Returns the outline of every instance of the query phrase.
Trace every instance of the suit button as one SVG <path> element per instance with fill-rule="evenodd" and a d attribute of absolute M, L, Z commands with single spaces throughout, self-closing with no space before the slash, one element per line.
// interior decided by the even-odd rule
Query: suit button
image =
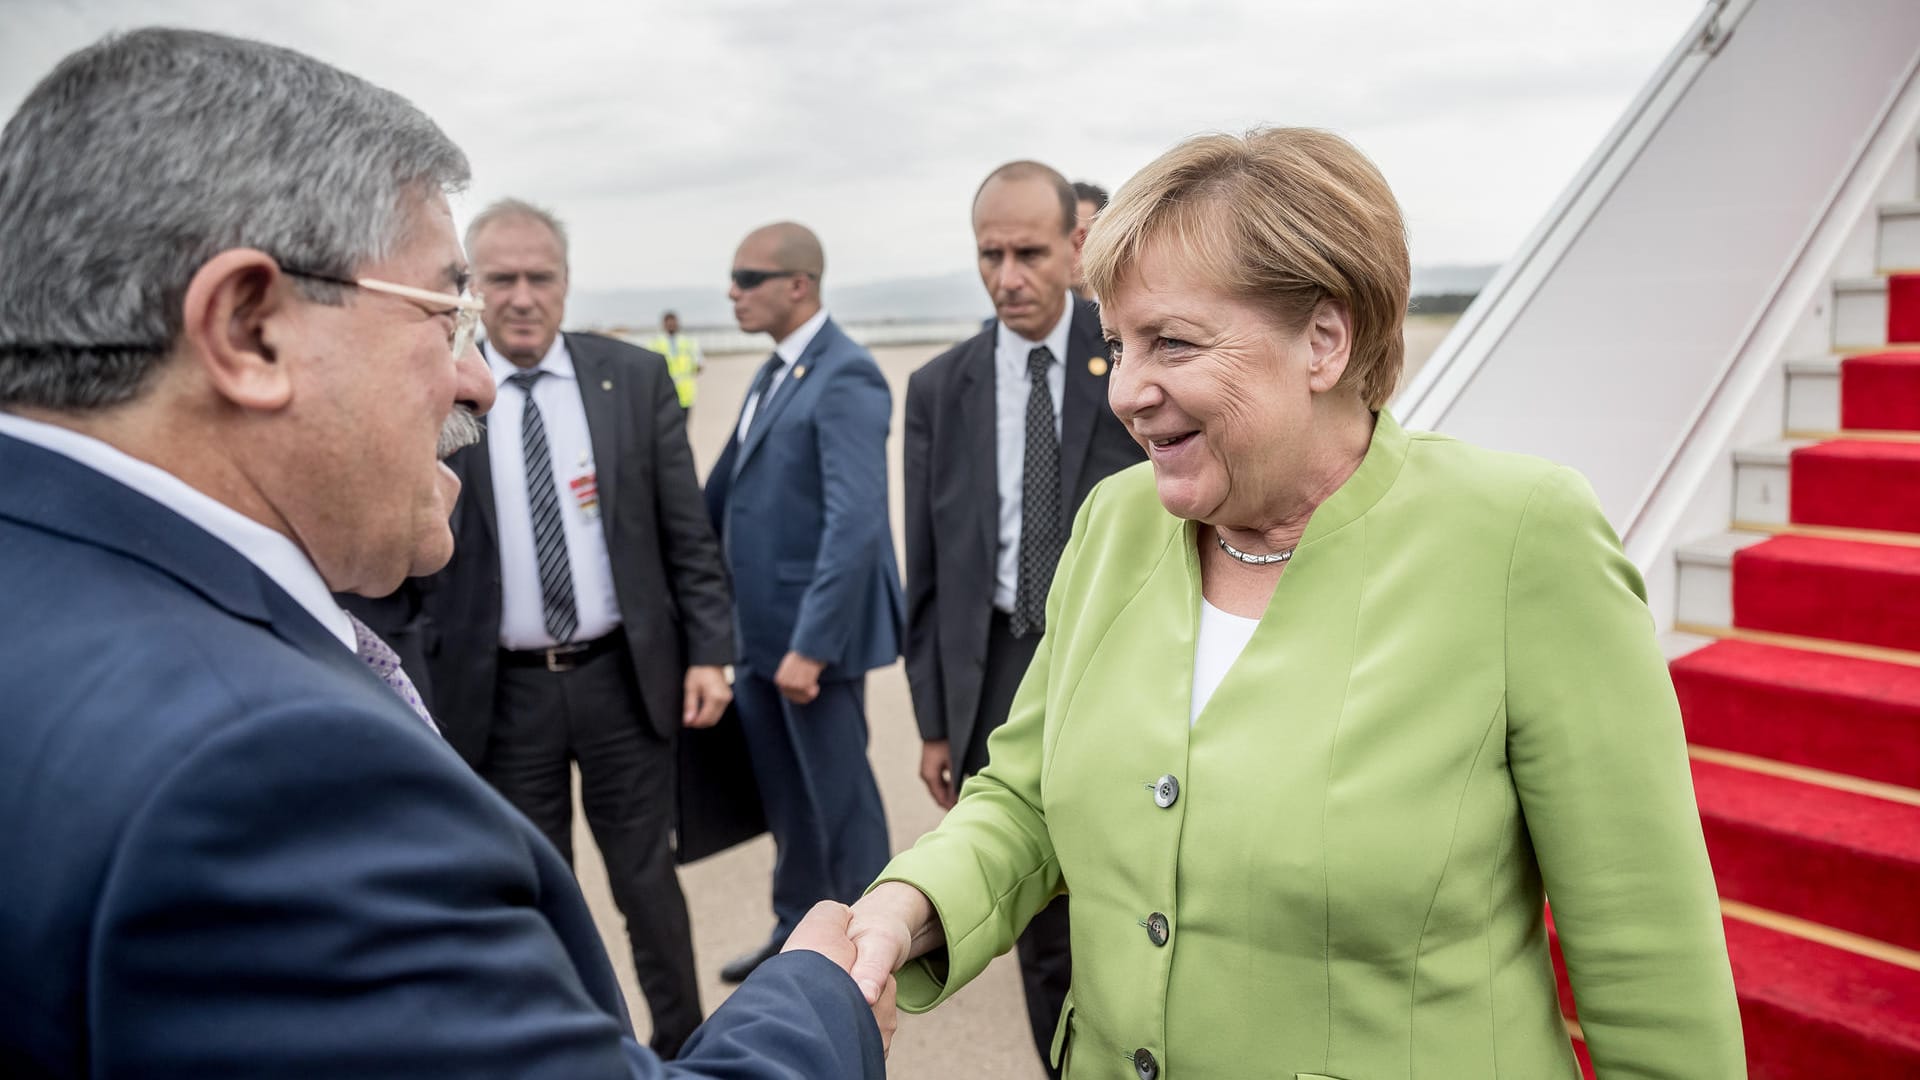
<path fill-rule="evenodd" d="M 1172 807 L 1179 799 L 1180 787 L 1177 778 L 1170 774 L 1166 774 L 1159 778 L 1153 786 L 1154 800 L 1157 806 L 1163 809 Z"/>
<path fill-rule="evenodd" d="M 1169 924 L 1165 914 L 1155 912 L 1148 917 L 1144 924 L 1150 941 L 1156 946 L 1164 946 L 1169 939 Z"/>
<path fill-rule="evenodd" d="M 1136 1073 L 1140 1080 L 1156 1080 L 1159 1073 L 1159 1066 L 1153 1054 L 1147 1048 L 1140 1048 L 1133 1054 L 1133 1062 Z"/>

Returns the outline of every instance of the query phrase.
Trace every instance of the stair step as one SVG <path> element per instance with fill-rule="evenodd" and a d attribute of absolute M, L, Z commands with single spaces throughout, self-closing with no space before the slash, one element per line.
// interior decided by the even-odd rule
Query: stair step
<path fill-rule="evenodd" d="M 1920 668 L 1737 641 L 1720 641 L 1683 656 L 1669 664 L 1690 743 L 1920 789 Z"/>
<path fill-rule="evenodd" d="M 1920 949 L 1920 808 L 1695 759 L 1692 764 L 1695 793 L 1720 896 L 1910 950 Z"/>
<path fill-rule="evenodd" d="M 1862 352 L 1885 346 L 1889 340 L 1886 335 L 1888 316 L 1887 279 L 1883 277 L 1853 279 L 1842 279 L 1835 282 L 1832 331 L 1832 342 L 1837 352 Z"/>
<path fill-rule="evenodd" d="M 1676 629 L 1690 625 L 1719 628 L 1733 626 L 1732 585 L 1732 566 L 1735 553 L 1744 547 L 1764 542 L 1767 538 L 1765 534 L 1730 532 L 1705 538 L 1683 546 L 1676 552 L 1677 574 Z"/>
<path fill-rule="evenodd" d="M 1920 443 L 1882 441 L 1838 440 L 1804 446 L 1792 452 L 1790 471 L 1790 521 L 1800 524 L 1920 533 Z"/>
<path fill-rule="evenodd" d="M 1882 350 L 1848 357 L 1840 363 L 1840 424 L 1842 428 L 1881 430 L 1920 430 L 1920 351 Z"/>
<path fill-rule="evenodd" d="M 1783 524 L 1790 520 L 1791 479 L 1790 468 L 1793 450 L 1812 443 L 1802 440 L 1784 440 L 1776 442 L 1743 447 L 1734 451 L 1735 484 L 1733 516 L 1736 520 Z"/>
<path fill-rule="evenodd" d="M 1887 269 L 1920 267 L 1920 200 L 1881 205 L 1879 211 L 1877 266 Z"/>
<path fill-rule="evenodd" d="M 1728 948 L 1740 1004 L 1751 1080 L 1821 1080 L 1842 1076 L 1852 1080 L 1909 1080 L 1920 1075 L 1920 972 L 1868 958 L 1737 918 L 1725 920 Z"/>
<path fill-rule="evenodd" d="M 1840 354 L 1828 354 L 1823 356 L 1789 359 L 1784 365 L 1786 376 L 1786 427 L 1789 432 L 1804 431 L 1830 431 L 1841 427 L 1841 368 L 1843 360 Z"/>
<path fill-rule="evenodd" d="M 1759 920 L 1736 904 L 1727 904 L 1723 924 L 1743 1026 L 1750 1080 L 1829 1080 L 1842 1075 L 1850 1080 L 1911 1080 L 1920 1074 L 1920 970 L 1859 954 L 1789 931 L 1794 920 Z M 1548 933 L 1563 1014 L 1576 1021 L 1570 1027 L 1584 1043 L 1586 1032 L 1579 1027 L 1555 927 L 1549 917 Z"/>
<path fill-rule="evenodd" d="M 1888 279 L 1888 311 L 1887 342 L 1920 343 L 1920 273 L 1903 272 L 1891 275 Z"/>
<path fill-rule="evenodd" d="M 1735 627 L 1911 651 L 1920 650 L 1920 548 L 1779 535 L 1736 551 L 1732 561 L 1732 608 Z"/>

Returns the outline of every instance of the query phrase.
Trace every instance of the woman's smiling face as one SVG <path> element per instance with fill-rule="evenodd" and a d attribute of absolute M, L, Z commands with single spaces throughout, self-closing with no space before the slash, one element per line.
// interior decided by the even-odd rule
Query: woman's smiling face
<path fill-rule="evenodd" d="M 1103 329 L 1116 362 L 1109 383 L 1110 406 L 1149 455 L 1163 506 L 1179 517 L 1227 527 L 1260 527 L 1287 510 L 1313 452 L 1312 417 L 1314 394 L 1332 388 L 1345 364 L 1348 320 L 1338 306 L 1324 301 L 1299 328 L 1288 328 L 1263 306 L 1211 284 L 1205 268 L 1169 254 L 1164 244 L 1150 244 L 1102 304 Z"/>

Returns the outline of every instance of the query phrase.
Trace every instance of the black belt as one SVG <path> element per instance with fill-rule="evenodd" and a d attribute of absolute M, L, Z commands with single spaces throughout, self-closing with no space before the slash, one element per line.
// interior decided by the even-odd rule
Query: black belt
<path fill-rule="evenodd" d="M 503 665 L 515 667 L 542 667 L 551 672 L 563 672 L 572 670 L 601 655 L 615 650 L 624 640 L 622 634 L 617 630 L 591 642 L 571 643 L 535 650 L 500 650 L 499 659 Z"/>

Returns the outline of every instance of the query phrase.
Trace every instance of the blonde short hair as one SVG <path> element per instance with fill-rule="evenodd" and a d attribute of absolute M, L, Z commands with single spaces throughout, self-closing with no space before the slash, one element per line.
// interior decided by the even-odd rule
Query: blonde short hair
<path fill-rule="evenodd" d="M 1268 307 L 1284 327 L 1302 328 L 1322 299 L 1340 302 L 1351 314 L 1353 341 L 1341 385 L 1355 389 L 1372 409 L 1380 409 L 1391 396 L 1404 366 L 1403 324 L 1409 301 L 1410 271 L 1404 224 L 1396 201 L 1381 172 L 1349 142 L 1329 132 L 1304 128 L 1265 128 L 1238 137 L 1222 134 L 1193 137 L 1167 152 L 1125 183 L 1093 225 L 1083 256 L 1086 281 L 1095 294 L 1110 296 L 1145 250 L 1162 241 L 1212 283 Z"/>

